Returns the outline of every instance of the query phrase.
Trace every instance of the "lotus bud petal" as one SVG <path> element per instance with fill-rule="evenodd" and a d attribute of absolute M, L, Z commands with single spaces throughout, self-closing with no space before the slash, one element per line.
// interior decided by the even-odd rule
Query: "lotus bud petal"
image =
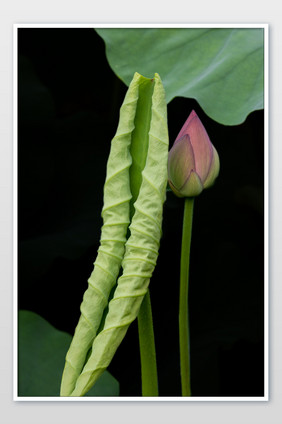
<path fill-rule="evenodd" d="M 182 128 L 175 141 L 169 153 L 168 164 L 168 176 L 169 184 L 174 193 L 179 197 L 193 197 L 199 195 L 203 189 L 212 186 L 218 174 L 220 169 L 218 153 L 212 144 L 206 131 L 202 123 L 195 112 L 192 111 Z"/>

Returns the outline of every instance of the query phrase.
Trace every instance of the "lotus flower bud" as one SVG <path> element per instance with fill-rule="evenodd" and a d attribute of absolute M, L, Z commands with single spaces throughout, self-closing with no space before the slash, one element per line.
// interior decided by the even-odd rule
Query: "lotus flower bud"
<path fill-rule="evenodd" d="M 212 186 L 218 174 L 220 169 L 218 153 L 212 144 L 206 131 L 202 123 L 196 113 L 192 111 L 177 137 L 169 153 L 168 160 L 168 176 L 169 184 L 174 193 L 179 197 L 193 197 L 199 195 L 203 189 Z"/>

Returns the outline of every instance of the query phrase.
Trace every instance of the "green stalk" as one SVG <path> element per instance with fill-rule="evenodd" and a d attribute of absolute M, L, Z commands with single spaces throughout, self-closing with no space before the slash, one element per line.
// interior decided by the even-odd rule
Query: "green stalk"
<path fill-rule="evenodd" d="M 179 311 L 179 331 L 180 353 L 180 366 L 181 376 L 182 396 L 191 396 L 190 373 L 190 364 L 189 341 L 189 325 L 188 302 L 188 290 L 189 274 L 190 252 L 191 239 L 193 214 L 194 198 L 185 198 L 183 223 L 181 257 L 180 278 L 180 288 Z"/>
<path fill-rule="evenodd" d="M 134 204 L 138 196 L 142 181 L 142 171 L 144 168 L 147 160 L 149 141 L 149 135 L 152 116 L 152 97 L 155 84 L 151 79 L 144 78 L 139 86 L 139 98 L 135 121 L 142 121 L 142 125 L 136 125 L 133 135 L 131 146 L 132 165 L 130 169 L 130 184 L 132 196 L 131 205 L 131 218 L 134 213 Z M 139 346 L 141 363 L 142 391 L 142 396 L 158 396 L 158 384 L 154 336 L 150 296 L 148 291 L 143 300 L 138 315 Z"/>
<path fill-rule="evenodd" d="M 157 371 L 156 356 L 154 336 L 152 314 L 149 289 L 142 302 L 138 316 L 138 324 L 139 340 L 141 364 L 142 390 L 142 396 L 150 397 L 154 396 L 158 396 L 158 382 Z"/>

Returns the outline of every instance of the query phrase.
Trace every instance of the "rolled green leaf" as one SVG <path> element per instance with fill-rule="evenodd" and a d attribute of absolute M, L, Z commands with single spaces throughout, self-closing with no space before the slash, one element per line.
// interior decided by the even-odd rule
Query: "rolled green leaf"
<path fill-rule="evenodd" d="M 147 115 L 150 119 L 150 124 L 148 129 L 141 118 L 135 119 L 135 125 L 139 127 L 140 134 L 145 131 L 144 137 L 148 139 L 148 147 L 144 167 L 141 171 L 140 188 L 133 197 L 138 197 L 133 206 L 131 223 L 129 227 L 130 235 L 125 245 L 125 251 L 122 263 L 123 273 L 119 279 L 113 297 L 108 306 L 108 310 L 103 328 L 94 339 L 90 356 L 77 380 L 71 396 L 82 396 L 87 393 L 110 363 L 117 349 L 124 337 L 131 322 L 136 319 L 143 299 L 148 289 L 149 282 L 156 264 L 161 234 L 162 214 L 167 181 L 168 133 L 165 94 L 159 74 L 155 74 L 150 108 L 146 105 Z M 137 151 L 132 147 L 132 152 Z"/>
<path fill-rule="evenodd" d="M 130 208 L 131 192 L 129 180 L 129 171 L 132 161 L 130 150 L 133 132 L 135 128 L 135 118 L 139 94 L 140 74 L 135 74 L 120 110 L 120 119 L 116 134 L 112 141 L 110 154 L 108 159 L 106 179 L 104 187 L 104 204 L 102 212 L 103 224 L 98 252 L 93 271 L 88 281 L 88 288 L 85 293 L 81 307 L 81 315 L 73 339 L 66 357 L 66 361 L 61 384 L 61 396 L 69 396 L 73 390 L 77 379 L 84 365 L 86 357 L 99 328 L 104 310 L 107 306 L 110 293 L 117 280 L 124 252 L 124 248 L 128 226 L 130 222 Z"/>

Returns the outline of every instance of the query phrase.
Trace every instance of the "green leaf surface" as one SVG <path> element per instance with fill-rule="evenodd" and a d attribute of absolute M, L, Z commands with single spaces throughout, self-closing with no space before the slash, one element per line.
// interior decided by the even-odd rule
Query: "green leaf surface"
<path fill-rule="evenodd" d="M 65 360 L 65 356 L 71 340 L 71 336 L 67 333 L 56 329 L 44 319 L 35 313 L 30 311 L 20 310 L 18 318 L 19 322 L 18 341 L 18 395 L 26 397 L 30 396 L 35 397 L 42 396 L 46 397 L 53 396 L 59 396 L 61 378 Z M 88 392 L 87 396 L 119 396 L 119 385 L 116 379 L 106 370 L 98 381 L 96 385 Z"/>
<path fill-rule="evenodd" d="M 113 70 L 128 86 L 134 72 L 138 72 L 151 79 L 156 71 L 161 77 L 166 93 L 167 103 L 177 96 L 192 98 L 196 99 L 207 115 L 220 123 L 227 125 L 235 125 L 243 122 L 251 111 L 263 108 L 264 70 L 264 54 L 263 50 L 264 40 L 264 29 L 246 28 L 130 28 L 101 28 L 95 30 L 105 41 L 107 58 Z"/>

